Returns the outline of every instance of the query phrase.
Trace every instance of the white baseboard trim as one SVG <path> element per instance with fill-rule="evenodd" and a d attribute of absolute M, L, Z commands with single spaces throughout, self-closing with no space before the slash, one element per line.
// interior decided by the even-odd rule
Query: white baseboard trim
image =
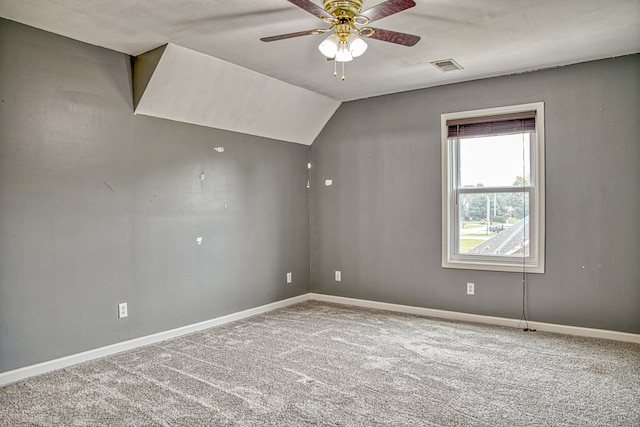
<path fill-rule="evenodd" d="M 60 369 L 83 362 L 107 356 L 194 332 L 236 321 L 284 307 L 311 300 L 419 315 L 445 319 L 504 326 L 517 328 L 522 326 L 518 319 L 505 318 L 403 305 L 313 293 L 305 294 L 190 325 L 134 339 L 44 362 L 5 372 L 0 374 L 0 387 L 34 376 Z M 569 335 L 615 340 L 640 344 L 640 334 L 636 334 L 605 330 L 529 321 L 529 327 L 542 331 L 559 333 Z"/>
<path fill-rule="evenodd" d="M 442 310 L 388 303 L 322 294 L 311 293 L 310 299 L 320 301 L 376 309 L 426 316 L 445 319 L 504 326 L 517 328 L 523 326 L 523 322 L 517 319 L 498 317 Z M 529 327 L 541 331 L 551 332 L 569 335 L 614 340 L 640 344 L 640 334 L 629 333 L 607 330 L 529 321 Z"/>
<path fill-rule="evenodd" d="M 155 343 L 212 327 L 240 320 L 311 299 L 310 294 L 305 294 L 238 312 L 178 328 L 102 347 L 44 362 L 5 372 L 0 374 L 0 387 L 34 376 L 60 369 L 83 362 L 100 358 L 128 350 Z"/>

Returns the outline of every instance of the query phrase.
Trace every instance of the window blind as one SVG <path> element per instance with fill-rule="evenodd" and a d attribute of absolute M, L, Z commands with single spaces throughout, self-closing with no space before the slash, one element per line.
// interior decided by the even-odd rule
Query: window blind
<path fill-rule="evenodd" d="M 446 124 L 448 128 L 448 138 L 463 138 L 500 135 L 535 131 L 535 111 L 526 112 L 483 117 L 477 117 L 447 120 Z"/>

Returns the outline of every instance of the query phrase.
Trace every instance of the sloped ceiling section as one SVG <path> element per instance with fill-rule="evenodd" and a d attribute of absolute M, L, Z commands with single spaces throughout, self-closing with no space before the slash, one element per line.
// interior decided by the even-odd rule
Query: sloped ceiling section
<path fill-rule="evenodd" d="M 296 143 L 310 145 L 340 105 L 339 101 L 195 51 L 173 44 L 169 44 L 136 57 L 134 64 L 134 91 L 135 113 Z"/>

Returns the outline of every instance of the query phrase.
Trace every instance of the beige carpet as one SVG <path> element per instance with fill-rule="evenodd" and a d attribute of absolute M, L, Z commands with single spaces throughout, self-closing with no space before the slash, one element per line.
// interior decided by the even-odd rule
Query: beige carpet
<path fill-rule="evenodd" d="M 193 426 L 199 425 L 278 426 L 316 425 L 351 426 L 640 426 L 640 345 L 456 322 L 314 302 L 307 302 L 237 322 L 65 369 L 0 388 L 0 426 L 44 425 Z"/>

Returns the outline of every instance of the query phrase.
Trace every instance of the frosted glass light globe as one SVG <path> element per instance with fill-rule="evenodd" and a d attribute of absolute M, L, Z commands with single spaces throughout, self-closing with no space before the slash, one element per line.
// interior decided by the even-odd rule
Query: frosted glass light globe
<path fill-rule="evenodd" d="M 336 56 L 338 49 L 339 39 L 336 34 L 332 34 L 324 40 L 318 47 L 321 53 L 328 58 L 333 58 Z"/>

